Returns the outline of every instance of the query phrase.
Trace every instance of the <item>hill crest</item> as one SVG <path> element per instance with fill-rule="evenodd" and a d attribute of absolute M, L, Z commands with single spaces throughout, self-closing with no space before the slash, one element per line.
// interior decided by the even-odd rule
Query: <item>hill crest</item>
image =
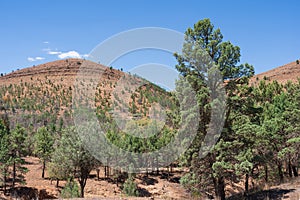
<path fill-rule="evenodd" d="M 69 85 L 73 84 L 81 65 L 84 63 L 86 68 L 87 67 L 91 66 L 91 69 L 94 70 L 96 69 L 102 71 L 104 76 L 110 76 L 111 79 L 117 79 L 125 73 L 118 70 L 112 69 L 103 65 L 99 64 L 86 60 L 71 58 L 72 59 L 59 60 L 43 64 L 22 69 L 12 72 L 0 77 L 0 83 L 5 85 L 10 84 L 16 84 L 20 82 L 33 82 L 37 80 L 44 80 L 49 79 L 54 81 L 58 81 L 65 85 L 69 86 Z M 91 71 L 91 75 L 94 73 Z M 106 77 L 102 77 L 105 79 Z"/>
<path fill-rule="evenodd" d="M 288 82 L 288 81 L 297 82 L 300 77 L 300 64 L 299 64 L 295 61 L 284 65 L 280 66 L 267 71 L 256 75 L 251 78 L 250 83 L 251 85 L 255 85 L 261 81 L 261 80 L 272 81 L 276 80 L 277 81 L 280 83 L 284 84 Z"/>
<path fill-rule="evenodd" d="M 68 59 L 55 61 L 46 63 L 39 65 L 26 68 L 15 71 L 1 77 L 0 78 L 0 84 L 3 85 L 20 83 L 20 81 L 33 82 L 37 80 L 43 80 L 50 79 L 55 81 L 59 81 L 68 86 L 74 83 L 75 78 L 79 70 L 81 65 L 85 62 L 86 66 L 93 66 L 93 71 L 96 65 L 98 70 L 101 70 L 106 78 L 111 79 L 117 79 L 125 74 L 119 70 L 112 69 L 103 65 L 86 60 L 73 58 Z M 300 64 L 294 61 L 285 65 L 280 66 L 272 69 L 265 72 L 254 75 L 250 80 L 250 85 L 256 85 L 262 80 L 272 81 L 275 80 L 283 84 L 289 81 L 296 82 L 300 76 Z M 93 75 L 93 72 L 89 73 Z"/>

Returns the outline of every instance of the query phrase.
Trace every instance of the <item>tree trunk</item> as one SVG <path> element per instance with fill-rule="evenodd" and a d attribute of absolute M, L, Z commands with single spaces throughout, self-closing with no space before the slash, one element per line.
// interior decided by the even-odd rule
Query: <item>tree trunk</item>
<path fill-rule="evenodd" d="M 158 159 L 158 157 L 156 157 L 156 173 L 158 176 L 159 172 Z"/>
<path fill-rule="evenodd" d="M 292 170 L 295 177 L 298 177 L 299 176 L 297 167 L 296 166 L 292 166 Z"/>
<path fill-rule="evenodd" d="M 218 196 L 220 200 L 225 200 L 225 187 L 224 178 L 222 177 L 220 178 L 218 178 Z"/>
<path fill-rule="evenodd" d="M 80 172 L 80 176 L 78 177 L 78 181 L 80 185 L 81 191 L 81 198 L 84 198 L 84 189 L 86 185 L 87 180 L 90 173 L 90 171 L 83 167 L 81 167 Z"/>
<path fill-rule="evenodd" d="M 212 178 L 215 192 L 216 197 L 217 195 L 218 192 L 217 191 L 218 186 L 217 188 L 217 179 L 214 177 Z"/>
<path fill-rule="evenodd" d="M 282 165 L 280 164 L 278 164 L 278 172 L 280 183 L 283 183 L 284 178 L 282 170 Z"/>
<path fill-rule="evenodd" d="M 98 168 L 96 169 L 97 175 L 98 182 L 100 179 L 100 169 Z"/>
<path fill-rule="evenodd" d="M 292 166 L 290 160 L 288 163 L 288 172 L 290 177 L 293 177 Z"/>
<path fill-rule="evenodd" d="M 268 182 L 268 167 L 269 166 L 265 165 L 265 180 L 267 184 Z"/>
<path fill-rule="evenodd" d="M 110 175 L 109 166 L 110 161 L 108 157 L 107 160 L 107 177 L 109 178 Z"/>
<path fill-rule="evenodd" d="M 84 198 L 84 187 L 81 186 L 81 198 Z"/>
<path fill-rule="evenodd" d="M 15 185 L 16 175 L 16 163 L 14 160 L 13 165 L 13 178 L 12 183 L 12 187 L 13 189 Z"/>
<path fill-rule="evenodd" d="M 214 182 L 215 186 L 216 199 L 219 200 L 225 200 L 225 186 L 224 179 L 223 177 L 219 177 L 221 178 L 217 178 Z"/>
<path fill-rule="evenodd" d="M 56 182 L 56 188 L 60 187 L 59 186 L 59 179 L 57 177 Z"/>
<path fill-rule="evenodd" d="M 79 180 L 80 187 L 81 191 L 81 198 L 84 198 L 84 189 L 86 184 L 87 178 L 87 176 L 86 178 L 84 174 Z"/>
<path fill-rule="evenodd" d="M 7 193 L 6 188 L 7 172 L 7 169 L 4 169 L 3 181 L 3 185 L 4 195 L 6 195 L 6 191 Z"/>
<path fill-rule="evenodd" d="M 155 160 L 154 157 L 151 161 L 151 169 L 152 167 L 151 172 L 152 173 L 156 172 L 155 171 Z"/>
<path fill-rule="evenodd" d="M 43 163 L 42 172 L 42 177 L 44 180 L 45 176 L 45 172 L 46 162 L 44 159 Z"/>
<path fill-rule="evenodd" d="M 247 196 L 249 191 L 249 175 L 247 172 L 245 179 L 245 196 Z"/>

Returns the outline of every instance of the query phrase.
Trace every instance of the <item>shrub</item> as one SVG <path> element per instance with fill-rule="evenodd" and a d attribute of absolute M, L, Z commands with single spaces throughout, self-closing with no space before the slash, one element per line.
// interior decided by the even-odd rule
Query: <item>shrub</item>
<path fill-rule="evenodd" d="M 296 60 L 296 64 L 298 65 L 299 64 L 299 60 Z"/>
<path fill-rule="evenodd" d="M 138 197 L 139 195 L 139 193 L 137 185 L 134 181 L 134 178 L 133 177 L 129 177 L 125 182 L 123 185 L 123 191 L 126 195 L 130 196 L 134 196 Z"/>
<path fill-rule="evenodd" d="M 198 196 L 200 195 L 199 190 L 197 187 L 197 186 L 199 183 L 197 179 L 195 174 L 191 173 L 189 173 L 185 174 L 185 175 L 181 177 L 180 182 L 180 183 L 184 188 L 188 189 L 188 190 L 192 195 L 193 196 Z"/>
<path fill-rule="evenodd" d="M 61 191 L 61 197 L 64 198 L 76 198 L 80 197 L 80 194 L 78 184 L 73 180 L 71 180 L 69 179 L 66 184 L 64 188 Z"/>

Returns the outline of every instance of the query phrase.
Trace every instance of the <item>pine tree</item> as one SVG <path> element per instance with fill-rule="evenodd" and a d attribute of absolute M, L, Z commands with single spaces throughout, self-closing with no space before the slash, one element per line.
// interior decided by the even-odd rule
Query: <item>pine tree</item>
<path fill-rule="evenodd" d="M 20 172 L 20 176 L 22 179 L 22 174 L 27 172 L 27 168 L 21 166 L 25 163 L 23 156 L 25 156 L 26 148 L 25 142 L 26 140 L 26 136 L 27 136 L 25 128 L 24 128 L 17 124 L 16 128 L 11 131 L 9 135 L 9 144 L 10 142 L 9 149 L 9 155 L 10 157 L 9 162 L 13 169 L 12 174 L 13 172 L 12 183 L 12 187 L 16 186 L 15 185 L 16 180 L 17 176 L 17 172 Z"/>
<path fill-rule="evenodd" d="M 236 103 L 235 98 L 239 87 L 248 83 L 248 78 L 253 75 L 254 71 L 253 67 L 248 64 L 244 64 L 238 65 L 240 58 L 240 48 L 228 42 L 223 42 L 223 36 L 220 29 L 215 29 L 208 18 L 195 23 L 194 28 L 188 28 L 185 34 L 185 42 L 183 46 L 182 55 L 175 53 L 175 56 L 178 62 L 177 69 L 190 83 L 196 92 L 200 109 L 199 133 L 190 150 L 189 158 L 191 165 L 191 172 L 198 176 L 203 185 L 214 184 L 216 197 L 223 200 L 225 199 L 225 182 L 226 174 L 232 166 L 231 161 L 232 156 L 227 143 L 230 138 L 232 133 L 231 124 L 231 112 Z M 220 138 L 215 146 L 205 158 L 199 158 L 197 154 L 200 150 L 201 146 L 201 142 L 208 131 L 207 126 L 209 122 L 211 112 L 210 110 L 215 102 L 210 102 L 210 91 L 215 89 L 217 85 L 221 86 L 224 82 L 216 82 L 212 81 L 212 84 L 206 81 L 208 76 L 213 79 L 219 79 L 212 75 L 217 75 L 214 70 L 214 65 L 218 69 L 226 82 L 226 90 L 228 98 L 227 103 L 227 107 L 225 115 L 225 124 Z M 216 130 L 221 127 L 212 127 Z M 212 108 L 217 108 L 216 106 Z"/>
<path fill-rule="evenodd" d="M 2 177 L 3 186 L 4 190 L 4 195 L 6 192 L 6 185 L 8 172 L 9 162 L 9 133 L 6 127 L 2 121 L 0 121 L 0 169 Z"/>
<path fill-rule="evenodd" d="M 55 147 L 55 151 L 53 152 L 51 166 L 52 172 L 52 176 L 63 179 L 68 178 L 77 178 L 80 186 L 81 197 L 84 197 L 84 190 L 89 175 L 92 169 L 93 169 L 99 164 L 91 154 L 85 148 L 74 127 L 68 127 L 63 129 L 61 138 Z"/>
<path fill-rule="evenodd" d="M 45 174 L 46 162 L 50 161 L 52 150 L 53 152 L 53 147 L 54 139 L 52 135 L 46 127 L 42 127 L 38 129 L 37 132 L 34 137 L 35 137 L 34 153 L 41 159 L 42 163 L 42 178 L 46 177 L 45 176 Z"/>

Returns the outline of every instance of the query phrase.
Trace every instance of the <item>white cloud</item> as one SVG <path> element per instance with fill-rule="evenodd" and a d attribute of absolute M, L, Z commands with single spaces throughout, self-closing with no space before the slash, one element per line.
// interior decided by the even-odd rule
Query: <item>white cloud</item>
<path fill-rule="evenodd" d="M 78 52 L 74 51 L 68 51 L 70 52 L 61 53 L 57 56 L 61 59 L 70 58 L 82 58 L 82 57 Z"/>
<path fill-rule="evenodd" d="M 49 42 L 47 41 L 42 42 L 45 44 L 49 44 Z"/>
<path fill-rule="evenodd" d="M 52 51 L 50 50 L 46 53 L 50 55 L 55 55 L 62 54 L 62 52 L 58 51 Z"/>
<path fill-rule="evenodd" d="M 37 57 L 34 59 L 39 60 L 44 60 L 46 58 L 41 57 Z"/>
<path fill-rule="evenodd" d="M 30 57 L 29 57 L 26 59 L 30 62 L 34 62 L 36 60 L 34 58 Z"/>
<path fill-rule="evenodd" d="M 46 48 L 42 50 L 45 51 L 46 51 L 48 55 L 58 55 L 56 56 L 60 59 L 73 58 L 88 58 L 89 56 L 89 54 L 81 54 L 74 50 L 69 51 L 65 52 L 59 51 L 58 49 L 52 50 L 50 48 Z"/>
<path fill-rule="evenodd" d="M 29 62 L 33 62 L 38 61 L 46 59 L 42 57 L 38 57 L 32 58 L 34 57 L 28 57 L 27 59 Z"/>

